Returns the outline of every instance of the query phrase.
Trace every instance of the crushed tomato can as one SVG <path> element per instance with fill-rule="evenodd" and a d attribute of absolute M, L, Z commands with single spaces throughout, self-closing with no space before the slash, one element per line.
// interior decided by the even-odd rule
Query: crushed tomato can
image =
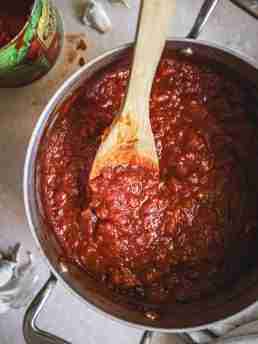
<path fill-rule="evenodd" d="M 60 54 L 63 44 L 63 24 L 59 13 L 57 9 L 54 5 L 51 0 L 35 0 L 29 17 L 25 25 L 18 35 L 11 40 L 8 44 L 0 48 L 0 87 L 17 87 L 29 84 L 45 75 L 52 68 Z"/>

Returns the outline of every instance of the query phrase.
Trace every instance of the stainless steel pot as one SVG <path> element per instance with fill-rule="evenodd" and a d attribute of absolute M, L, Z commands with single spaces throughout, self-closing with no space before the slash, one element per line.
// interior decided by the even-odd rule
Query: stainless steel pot
<path fill-rule="evenodd" d="M 36 320 L 45 302 L 58 280 L 70 291 L 89 307 L 103 313 L 110 318 L 121 322 L 126 325 L 134 326 L 146 331 L 142 339 L 142 343 L 150 342 L 152 333 L 156 331 L 176 333 L 189 342 L 189 337 L 184 333 L 199 330 L 205 330 L 209 326 L 223 319 L 231 318 L 239 312 L 243 312 L 258 300 L 258 267 L 246 273 L 238 283 L 228 290 L 219 293 L 211 299 L 198 301 L 191 304 L 176 304 L 168 311 L 170 316 L 154 321 L 146 317 L 138 311 L 127 308 L 113 299 L 107 292 L 75 266 L 65 266 L 59 262 L 59 253 L 60 249 L 53 235 L 45 223 L 40 204 L 37 191 L 37 158 L 43 135 L 55 120 L 58 115 L 58 108 L 69 95 L 95 73 L 120 57 L 131 45 L 127 45 L 115 49 L 104 54 L 88 64 L 67 80 L 50 101 L 40 118 L 32 135 L 27 154 L 24 173 L 24 198 L 27 217 L 33 235 L 42 253 L 45 257 L 51 271 L 51 276 L 49 280 L 36 297 L 29 308 L 24 319 L 24 335 L 27 343 L 32 344 L 69 343 L 38 329 L 36 325 Z M 241 76 L 258 88 L 258 67 L 255 63 L 235 52 L 212 43 L 195 40 L 219 0 L 206 0 L 202 8 L 191 32 L 186 39 L 170 39 L 167 44 L 169 49 L 177 50 L 184 54 L 195 54 L 201 57 L 207 57 L 228 66 Z M 205 334 L 210 335 L 207 329 Z"/>

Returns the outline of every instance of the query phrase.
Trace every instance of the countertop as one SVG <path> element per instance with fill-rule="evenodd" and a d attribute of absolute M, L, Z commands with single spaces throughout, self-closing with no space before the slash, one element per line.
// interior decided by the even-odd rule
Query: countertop
<path fill-rule="evenodd" d="M 39 288 L 48 277 L 48 270 L 37 249 L 27 224 L 23 204 L 22 185 L 23 167 L 26 150 L 33 128 L 43 109 L 60 84 L 75 70 L 79 68 L 78 61 L 81 55 L 88 61 L 109 49 L 133 40 L 139 4 L 139 0 L 130 0 L 133 7 L 129 10 L 119 4 L 111 6 L 106 0 L 102 0 L 111 16 L 113 27 L 112 31 L 103 35 L 81 24 L 78 18 L 78 9 L 82 0 L 56 0 L 56 4 L 62 14 L 64 20 L 66 36 L 66 43 L 61 57 L 56 65 L 45 78 L 29 86 L 13 90 L 0 89 L 0 116 L 1 120 L 0 133 L 0 248 L 9 244 L 21 242 L 23 247 L 33 252 L 38 262 L 38 272 L 40 279 Z M 61 286 L 58 285 L 49 300 L 39 320 L 40 327 L 60 336 L 76 344 L 111 344 L 115 343 L 124 344 L 138 343 L 141 336 L 141 331 L 115 323 L 90 310 Z M 200 38 L 218 43 L 239 51 L 258 62 L 258 22 L 227 0 L 221 0 Z M 171 19 L 171 36 L 183 37 L 189 32 L 203 0 L 178 0 L 176 18 Z M 22 332 L 22 323 L 24 308 L 0 316 L 0 344 L 24 344 Z M 81 34 L 87 44 L 87 51 L 75 52 L 74 46 Z M 167 342 L 173 343 L 172 337 L 167 336 Z"/>

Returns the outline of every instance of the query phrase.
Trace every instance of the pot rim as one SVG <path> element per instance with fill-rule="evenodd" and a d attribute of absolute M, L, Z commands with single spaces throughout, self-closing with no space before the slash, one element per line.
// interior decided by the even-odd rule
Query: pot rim
<path fill-rule="evenodd" d="M 247 312 L 251 310 L 258 305 L 258 294 L 257 297 L 257 301 L 246 307 L 237 313 L 214 322 L 194 327 L 178 328 L 169 329 L 142 325 L 125 320 L 111 314 L 99 308 L 90 301 L 85 299 L 79 292 L 68 283 L 54 267 L 41 245 L 31 216 L 31 208 L 29 196 L 30 165 L 33 152 L 35 148 L 35 143 L 38 137 L 39 130 L 46 125 L 48 119 L 53 110 L 58 104 L 63 96 L 67 94 L 70 87 L 79 80 L 81 75 L 88 69 L 98 62 L 116 53 L 121 52 L 129 48 L 133 45 L 133 42 L 129 42 L 107 51 L 93 59 L 83 67 L 74 73 L 63 83 L 50 100 L 42 112 L 33 130 L 27 149 L 23 174 L 23 194 L 26 217 L 29 224 L 30 230 L 42 256 L 43 256 L 50 270 L 56 277 L 59 282 L 73 295 L 80 300 L 92 310 L 96 311 L 99 314 L 119 323 L 139 330 L 166 333 L 179 333 L 200 331 L 219 324 L 226 321 L 233 321 Z M 169 37 L 167 42 L 190 43 L 194 43 L 219 50 L 235 57 L 243 61 L 258 70 L 258 63 L 253 59 L 235 50 L 221 46 L 221 45 L 204 40 L 198 40 L 187 38 L 183 38 Z"/>

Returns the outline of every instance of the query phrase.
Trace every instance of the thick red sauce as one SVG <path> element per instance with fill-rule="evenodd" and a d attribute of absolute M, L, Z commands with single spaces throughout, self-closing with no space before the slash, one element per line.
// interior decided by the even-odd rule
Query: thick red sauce
<path fill-rule="evenodd" d="M 3 4 L 1 2 L 0 9 L 0 48 L 4 46 L 10 42 L 22 29 L 25 25 L 28 19 L 33 2 L 32 0 L 18 0 L 20 1 L 12 0 L 2 0 Z"/>
<path fill-rule="evenodd" d="M 114 170 L 107 170 L 88 187 L 88 177 L 100 140 L 100 136 L 119 110 L 125 93 L 129 74 L 129 58 L 125 58 L 94 76 L 61 107 L 59 116 L 54 125 L 44 138 L 40 159 L 41 198 L 46 218 L 64 251 L 65 256 L 81 266 L 89 274 L 111 288 L 151 303 L 172 302 L 176 300 L 187 301 L 211 294 L 236 279 L 249 264 L 254 263 L 257 242 L 258 132 L 252 120 L 255 106 L 248 88 L 219 67 L 193 60 L 167 52 L 160 65 L 154 82 L 150 104 L 152 125 L 160 163 L 160 176 L 144 167 L 137 166 L 119 167 Z"/>

